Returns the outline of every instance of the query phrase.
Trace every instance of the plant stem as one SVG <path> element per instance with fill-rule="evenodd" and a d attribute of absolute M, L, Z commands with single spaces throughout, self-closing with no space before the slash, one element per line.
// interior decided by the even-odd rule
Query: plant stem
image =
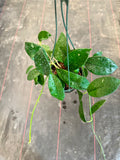
<path fill-rule="evenodd" d="M 53 60 L 56 61 L 57 64 L 60 68 L 61 66 L 55 58 L 53 56 Z"/>
<path fill-rule="evenodd" d="M 55 66 L 55 68 L 59 69 L 59 68 L 54 62 L 50 62 L 52 63 L 50 64 Z"/>
<path fill-rule="evenodd" d="M 32 112 L 30 123 L 29 136 L 29 142 L 28 142 L 30 145 L 31 141 L 31 136 L 32 122 L 34 113 L 38 103 L 42 94 L 44 89 L 45 83 L 48 77 L 46 77 L 44 84 L 42 87 L 40 94 L 38 98 L 39 99 L 37 99 Z"/>
<path fill-rule="evenodd" d="M 100 141 L 100 140 L 96 134 L 94 130 L 93 119 L 91 108 L 91 97 L 89 95 L 89 101 L 90 111 L 90 115 L 92 120 L 91 124 L 93 133 L 97 141 L 100 146 L 101 150 L 104 160 L 106 160 L 106 157 L 105 156 L 103 147 Z"/>
<path fill-rule="evenodd" d="M 53 56 L 53 60 L 56 61 L 57 65 L 52 61 L 51 57 L 48 54 L 47 55 L 50 60 L 50 64 L 53 65 L 57 68 L 59 69 L 59 67 L 61 67 L 60 64 L 58 62 Z M 57 66 L 58 65 L 58 66 Z"/>

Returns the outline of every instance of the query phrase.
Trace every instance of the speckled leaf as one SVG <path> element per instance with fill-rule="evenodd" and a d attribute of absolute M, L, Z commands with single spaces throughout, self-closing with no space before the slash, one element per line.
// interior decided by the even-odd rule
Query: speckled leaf
<path fill-rule="evenodd" d="M 42 47 L 36 54 L 34 58 L 35 64 L 36 67 L 39 72 L 44 75 L 49 75 L 50 71 L 49 59 L 44 49 Z"/>
<path fill-rule="evenodd" d="M 77 50 L 73 50 L 69 55 L 69 67 L 71 71 L 76 69 L 80 67 L 85 64 L 86 61 L 88 57 L 91 50 L 92 49 L 75 49 Z M 64 62 L 64 65 L 67 67 L 68 66 L 67 61 L 67 57 Z"/>
<path fill-rule="evenodd" d="M 46 40 L 52 35 L 48 32 L 46 31 L 41 31 L 38 35 L 38 39 L 39 41 Z"/>
<path fill-rule="evenodd" d="M 85 116 L 84 116 L 83 103 L 82 101 L 83 93 L 77 90 L 79 97 L 79 103 L 80 101 L 79 108 L 79 113 L 80 117 L 83 122 L 86 122 Z"/>
<path fill-rule="evenodd" d="M 52 96 L 60 100 L 63 100 L 65 96 L 64 89 L 61 82 L 57 76 L 56 76 L 52 73 L 49 74 L 48 84 L 49 90 Z"/>
<path fill-rule="evenodd" d="M 34 60 L 34 57 L 35 55 L 41 47 L 39 45 L 29 42 L 25 42 L 25 50 L 32 60 Z"/>
<path fill-rule="evenodd" d="M 100 77 L 102 78 L 98 78 L 91 82 L 87 90 L 89 95 L 93 97 L 102 97 L 110 94 L 116 90 L 119 86 L 120 84 L 120 80 L 114 77 Z"/>
<path fill-rule="evenodd" d="M 28 72 L 35 66 L 31 65 L 27 68 L 26 73 L 27 75 L 28 73 Z"/>
<path fill-rule="evenodd" d="M 101 52 L 96 52 L 93 56 L 93 57 L 98 56 L 102 56 L 103 53 Z"/>
<path fill-rule="evenodd" d="M 67 49 L 66 38 L 64 34 L 65 33 L 61 33 L 59 37 L 55 47 L 54 56 L 58 61 L 63 62 L 64 62 L 65 59 L 67 55 Z M 68 47 L 68 51 L 70 51 L 70 47 Z"/>
<path fill-rule="evenodd" d="M 103 104 L 104 104 L 106 100 L 101 100 L 97 102 L 91 107 L 91 111 L 93 115 Z"/>
<path fill-rule="evenodd" d="M 85 65 L 87 69 L 91 72 L 96 75 L 108 75 L 112 73 L 118 68 L 116 64 L 110 59 L 105 57 L 95 56 L 96 57 L 92 57 L 88 58 L 88 59 Z"/>
<path fill-rule="evenodd" d="M 36 68 L 32 70 L 28 73 L 27 80 L 33 80 L 40 75 L 40 73 Z"/>
<path fill-rule="evenodd" d="M 74 88 L 75 89 L 82 90 L 86 90 L 89 84 L 89 82 L 86 78 L 75 73 L 70 72 L 70 87 Z M 69 84 L 68 75 L 68 71 L 61 69 L 57 69 L 57 73 L 61 80 L 62 79 L 65 83 Z"/>

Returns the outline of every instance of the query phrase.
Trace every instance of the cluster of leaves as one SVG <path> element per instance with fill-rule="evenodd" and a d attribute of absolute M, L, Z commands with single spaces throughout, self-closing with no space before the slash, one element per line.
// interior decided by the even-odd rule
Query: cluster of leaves
<path fill-rule="evenodd" d="M 48 39 L 51 35 L 51 34 L 46 31 L 41 31 L 38 36 L 39 42 L 40 40 L 40 45 L 35 44 L 30 42 L 25 42 L 25 49 L 27 53 L 34 62 L 36 68 L 33 69 L 34 66 L 29 66 L 26 72 L 27 74 L 27 79 L 30 80 L 34 80 L 35 84 L 45 85 L 44 84 L 44 76 L 48 76 L 48 87 L 50 92 L 52 96 L 62 101 L 65 97 L 65 93 L 64 89 L 65 85 L 70 83 L 70 87 L 77 90 L 79 97 L 80 104 L 79 106 L 79 110 L 80 118 L 85 122 L 87 121 L 86 120 L 84 116 L 83 105 L 82 101 L 83 93 L 80 91 L 86 90 L 86 93 L 93 97 L 102 97 L 112 93 L 113 92 L 118 88 L 120 84 L 120 80 L 114 77 L 109 76 L 105 76 L 111 74 L 118 68 L 116 64 L 110 59 L 103 56 L 102 57 L 102 52 L 98 52 L 96 53 L 91 57 L 89 57 L 89 56 L 91 49 L 77 49 L 71 50 L 69 46 L 68 45 L 69 59 L 69 69 L 70 81 L 68 78 L 68 70 L 62 69 L 62 68 L 59 63 L 60 61 L 66 68 L 68 67 L 66 38 L 64 34 L 62 32 L 60 35 L 57 41 L 54 51 L 54 56 L 52 59 L 53 52 L 50 48 L 50 47 L 41 43 L 43 39 L 44 40 Z M 92 114 L 96 111 L 102 106 L 105 101 L 106 100 L 100 100 L 92 106 L 91 110 Z M 94 80 L 90 83 L 87 79 L 88 71 L 96 75 L 102 75 L 103 77 L 98 78 Z M 52 67 L 53 65 L 56 69 L 57 73 L 56 76 L 53 72 Z M 79 70 L 79 68 L 82 68 L 82 76 L 78 74 Z"/>

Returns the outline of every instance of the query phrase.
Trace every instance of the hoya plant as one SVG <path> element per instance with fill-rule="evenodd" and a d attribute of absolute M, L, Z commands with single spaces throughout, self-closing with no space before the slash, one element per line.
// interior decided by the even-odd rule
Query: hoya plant
<path fill-rule="evenodd" d="M 69 65 L 68 67 L 67 50 L 66 36 L 62 33 L 60 34 L 55 46 L 54 51 L 54 57 L 52 57 L 53 52 L 48 45 L 44 45 L 42 41 L 47 39 L 52 36 L 49 32 L 45 31 L 41 31 L 38 36 L 38 39 L 40 43 L 39 45 L 34 43 L 29 42 L 25 42 L 25 50 L 29 56 L 34 62 L 34 66 L 30 65 L 27 69 L 26 73 L 27 75 L 27 79 L 30 81 L 34 80 L 35 85 L 41 85 L 43 86 L 40 94 L 33 110 L 31 118 L 31 124 L 32 126 L 32 120 L 34 112 L 41 95 L 43 91 L 46 80 L 48 79 L 48 87 L 51 95 L 59 100 L 63 101 L 65 97 L 65 93 L 75 90 L 77 91 L 79 99 L 79 113 L 80 117 L 83 122 L 92 122 L 93 119 L 92 116 L 105 102 L 105 99 L 101 99 L 92 106 L 90 106 L 90 112 L 91 120 L 87 121 L 85 117 L 82 99 L 84 94 L 88 94 L 90 101 L 90 97 L 96 97 L 98 98 L 106 96 L 114 92 L 120 85 L 120 79 L 108 75 L 112 74 L 118 68 L 114 61 L 102 55 L 102 52 L 98 52 L 94 54 L 90 58 L 90 53 L 91 49 L 87 48 L 81 49 L 82 48 L 74 49 L 70 49 L 68 44 L 69 61 Z M 90 82 L 88 81 L 87 77 L 89 72 L 96 75 L 101 76 Z M 31 142 L 31 125 L 30 127 L 30 133 L 29 137 Z"/>
<path fill-rule="evenodd" d="M 80 118 L 83 122 L 92 124 L 92 130 L 98 143 L 99 143 L 104 159 L 106 159 L 102 145 L 94 130 L 93 121 L 93 114 L 104 104 L 106 100 L 102 99 L 98 100 L 95 104 L 91 105 L 91 97 L 100 98 L 108 95 L 114 92 L 120 85 L 120 79 L 119 79 L 109 75 L 115 72 L 118 67 L 114 61 L 104 56 L 101 52 L 97 52 L 90 56 L 91 48 L 75 48 L 72 42 L 68 33 L 68 8 L 69 0 L 60 0 L 63 24 L 66 32 L 66 36 L 62 32 L 57 40 L 57 15 L 56 0 L 55 1 L 55 16 L 56 28 L 55 43 L 52 50 L 48 45 L 44 45 L 43 41 L 51 37 L 50 33 L 46 31 L 41 31 L 38 35 L 39 45 L 31 42 L 25 42 L 25 50 L 34 63 L 34 65 L 30 65 L 26 71 L 28 81 L 34 81 L 35 85 L 41 85 L 42 87 L 40 94 L 36 102 L 32 112 L 30 123 L 29 139 L 29 143 L 31 143 L 31 131 L 33 116 L 34 112 L 42 94 L 46 82 L 48 83 L 48 87 L 51 95 L 55 98 L 62 101 L 64 100 L 66 92 L 69 93 L 76 89 L 79 100 L 79 112 Z M 89 98 L 90 121 L 86 120 L 84 112 L 84 106 L 83 97 L 86 93 Z M 93 74 L 99 76 L 91 82 L 87 79 L 89 72 Z M 67 7 L 66 16 L 66 25 L 65 20 L 63 14 L 63 9 L 62 5 L 64 1 Z M 69 45 L 68 40 L 71 44 L 72 50 Z"/>

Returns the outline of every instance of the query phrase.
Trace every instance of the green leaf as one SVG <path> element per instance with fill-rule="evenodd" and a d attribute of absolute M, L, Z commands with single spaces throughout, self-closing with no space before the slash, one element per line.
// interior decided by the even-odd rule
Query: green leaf
<path fill-rule="evenodd" d="M 32 70 L 28 73 L 27 80 L 32 80 L 39 76 L 40 74 L 40 73 L 36 68 Z"/>
<path fill-rule="evenodd" d="M 102 56 L 103 53 L 101 52 L 96 52 L 93 56 L 93 57 L 98 56 Z"/>
<path fill-rule="evenodd" d="M 47 45 L 41 45 L 42 49 L 43 47 L 44 49 L 51 58 L 51 56 L 53 51 L 49 49 L 51 48 Z"/>
<path fill-rule="evenodd" d="M 34 58 L 35 64 L 36 67 L 39 72 L 44 75 L 49 75 L 50 71 L 49 59 L 47 55 L 47 54 L 43 48 L 39 49 L 39 50 L 36 54 Z"/>
<path fill-rule="evenodd" d="M 69 67 L 71 71 L 76 69 L 80 67 L 85 64 L 86 61 L 88 57 L 91 50 L 92 49 L 75 49 L 77 50 L 73 50 L 69 55 Z M 67 61 L 67 57 L 64 62 L 64 65 L 67 67 L 68 66 Z"/>
<path fill-rule="evenodd" d="M 61 82 L 57 76 L 56 76 L 52 73 L 49 74 L 48 84 L 49 90 L 52 96 L 60 100 L 63 100 L 65 96 L 64 90 Z"/>
<path fill-rule="evenodd" d="M 87 77 L 88 76 L 88 72 L 86 68 L 84 68 L 84 71 L 85 75 L 83 76 Z"/>
<path fill-rule="evenodd" d="M 59 80 L 61 81 L 63 89 L 64 87 L 65 89 L 65 82 L 60 79 Z M 57 75 L 56 76 L 59 78 Z"/>
<path fill-rule="evenodd" d="M 88 76 L 88 72 L 86 68 L 82 67 L 82 74 L 85 78 L 86 77 Z"/>
<path fill-rule="evenodd" d="M 51 57 L 53 52 L 54 51 L 51 50 L 47 51 L 47 54 Z"/>
<path fill-rule="evenodd" d="M 25 50 L 32 60 L 34 60 L 34 57 L 35 55 L 41 47 L 41 46 L 38 45 L 30 42 L 25 42 Z"/>
<path fill-rule="evenodd" d="M 35 77 L 34 80 L 35 85 L 39 84 L 38 83 L 38 77 Z"/>
<path fill-rule="evenodd" d="M 41 31 L 38 35 L 38 39 L 41 43 L 42 40 L 47 40 L 51 35 L 49 32 L 45 31 Z"/>
<path fill-rule="evenodd" d="M 27 75 L 28 73 L 28 72 L 35 66 L 31 65 L 27 68 L 26 73 Z"/>
<path fill-rule="evenodd" d="M 80 117 L 83 122 L 86 122 L 85 116 L 84 116 L 83 103 L 82 101 L 83 93 L 77 90 L 79 97 L 79 103 L 80 101 L 79 108 L 79 113 Z"/>
<path fill-rule="evenodd" d="M 67 49 L 66 38 L 64 34 L 65 33 L 61 33 L 59 37 L 57 42 L 56 43 L 54 54 L 54 56 L 58 61 L 63 62 L 64 62 L 65 59 L 67 55 Z M 70 51 L 70 47 L 68 45 L 68 53 Z"/>
<path fill-rule="evenodd" d="M 36 86 L 38 84 L 43 85 L 44 83 L 44 77 L 41 73 L 39 76 L 34 78 L 34 82 Z"/>
<path fill-rule="evenodd" d="M 50 47 L 47 45 L 43 45 L 42 43 L 41 47 L 44 48 L 45 51 L 48 52 L 50 51 Z"/>
<path fill-rule="evenodd" d="M 108 75 L 112 73 L 118 68 L 116 64 L 110 59 L 105 57 L 95 56 L 96 57 L 92 57 L 88 58 L 88 59 L 85 65 L 87 69 L 91 72 L 96 75 Z"/>
<path fill-rule="evenodd" d="M 98 78 L 91 82 L 87 90 L 89 95 L 93 97 L 102 97 L 110 94 L 116 90 L 119 86 L 120 84 L 120 80 L 114 77 L 100 77 L 102 78 Z"/>
<path fill-rule="evenodd" d="M 92 114 L 96 112 L 105 102 L 107 100 L 101 100 L 97 102 L 91 107 L 91 110 Z"/>
<path fill-rule="evenodd" d="M 89 85 L 89 82 L 86 78 L 76 74 L 77 73 L 74 73 L 70 72 L 70 87 L 74 88 L 75 89 L 82 90 L 86 90 Z M 57 69 L 57 73 L 61 80 L 62 79 L 65 83 L 69 84 L 68 75 L 68 71 L 61 69 Z"/>
<path fill-rule="evenodd" d="M 38 77 L 38 83 L 42 85 L 44 84 L 44 77 L 41 73 Z"/>

